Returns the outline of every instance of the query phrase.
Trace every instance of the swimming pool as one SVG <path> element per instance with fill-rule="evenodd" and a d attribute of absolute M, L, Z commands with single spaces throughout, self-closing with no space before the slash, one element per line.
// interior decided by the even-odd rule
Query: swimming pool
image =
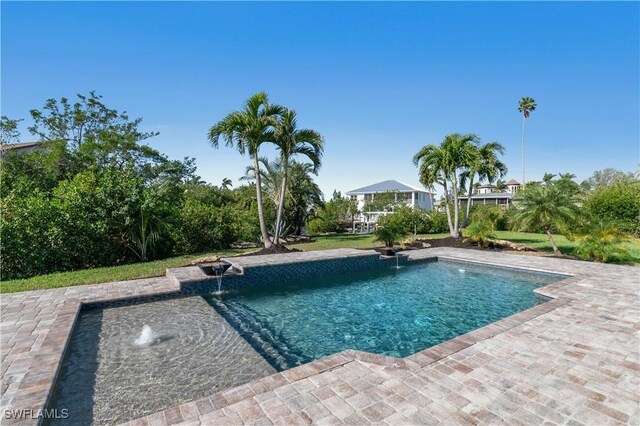
<path fill-rule="evenodd" d="M 396 269 L 395 259 L 365 258 L 269 265 L 225 282 L 220 296 L 210 292 L 218 285 L 184 286 L 182 292 L 149 297 L 93 304 L 83 307 L 74 329 L 50 403 L 50 408 L 67 409 L 72 419 L 81 424 L 116 424 L 213 394 L 346 349 L 352 349 L 397 357 L 405 357 L 543 302 L 533 289 L 566 278 L 562 276 L 449 261 L 411 262 Z M 155 336 L 147 345 L 138 345 L 148 325 Z M 295 274 L 307 278 L 298 280 L 276 278 Z M 194 288 L 209 288 L 209 292 L 194 294 Z M 351 268 L 361 271 L 344 273 Z"/>
<path fill-rule="evenodd" d="M 381 269 L 368 272 L 358 272 L 329 277 L 286 282 L 268 287 L 248 288 L 219 296 L 209 295 L 204 298 L 231 324 L 279 371 L 348 349 L 353 349 L 397 357 L 405 357 L 533 306 L 543 300 L 532 290 L 559 280 L 561 276 L 448 261 L 414 263 L 406 267 Z"/>

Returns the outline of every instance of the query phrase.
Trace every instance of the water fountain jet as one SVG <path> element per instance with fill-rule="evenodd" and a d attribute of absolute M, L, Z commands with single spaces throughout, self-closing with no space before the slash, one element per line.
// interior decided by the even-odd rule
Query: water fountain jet
<path fill-rule="evenodd" d="M 160 341 L 160 336 L 146 324 L 143 327 L 143 328 L 139 337 L 134 341 L 134 345 L 138 347 L 147 347 L 152 345 Z"/>

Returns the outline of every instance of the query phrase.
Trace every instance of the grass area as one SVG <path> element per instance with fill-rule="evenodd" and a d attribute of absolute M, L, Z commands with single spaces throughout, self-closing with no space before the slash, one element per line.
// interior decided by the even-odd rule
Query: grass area
<path fill-rule="evenodd" d="M 45 289 L 119 281 L 151 277 L 164 276 L 166 269 L 188 265 L 193 260 L 199 257 L 216 255 L 221 256 L 228 256 L 240 254 L 251 250 L 230 249 L 212 253 L 205 253 L 197 255 L 189 255 L 142 263 L 129 264 L 117 266 L 56 273 L 32 277 L 27 279 L 20 279 L 0 282 L 0 293 L 6 293 L 41 289 Z"/>
<path fill-rule="evenodd" d="M 216 255 L 223 256 L 230 256 L 245 253 L 252 250 L 236 250 L 230 249 L 211 253 L 182 256 L 149 262 L 50 274 L 23 279 L 0 282 L 0 293 L 6 293 L 31 290 L 73 286 L 160 276 L 164 275 L 166 269 L 188 265 L 196 257 Z M 342 234 L 316 237 L 316 242 L 292 245 L 292 247 L 307 251 L 332 249 L 337 248 L 351 248 L 364 249 L 382 246 L 381 242 L 376 242 L 373 235 L 351 234 Z M 544 251 L 552 251 L 546 235 L 529 233 L 502 231 L 496 231 L 498 238 L 525 245 Z M 554 235 L 557 245 L 563 254 L 572 255 L 577 244 L 560 235 Z M 625 244 L 630 255 L 635 259 L 635 263 L 640 264 L 640 239 L 633 239 Z M 443 238 L 450 235 L 447 233 L 418 235 L 418 238 Z"/>

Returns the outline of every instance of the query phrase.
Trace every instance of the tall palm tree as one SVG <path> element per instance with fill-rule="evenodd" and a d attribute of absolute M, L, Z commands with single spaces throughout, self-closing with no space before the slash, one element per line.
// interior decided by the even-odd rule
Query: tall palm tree
<path fill-rule="evenodd" d="M 552 235 L 552 230 L 565 227 L 576 219 L 577 213 L 577 208 L 572 197 L 562 190 L 556 185 L 547 185 L 533 184 L 520 191 L 514 200 L 514 205 L 517 211 L 514 217 L 517 223 L 524 227 L 528 227 L 542 225 L 555 254 L 561 254 Z"/>
<path fill-rule="evenodd" d="M 520 99 L 519 104 L 518 110 L 523 116 L 521 135 L 521 146 L 522 168 L 522 181 L 523 187 L 526 186 L 525 173 L 525 157 L 524 153 L 525 133 L 525 120 L 529 117 L 530 113 L 536 109 L 536 104 L 534 99 L 530 97 L 524 97 Z"/>
<path fill-rule="evenodd" d="M 278 199 L 275 232 L 275 237 L 276 245 L 279 245 L 279 238 L 280 236 L 287 184 L 289 167 L 292 158 L 297 155 L 302 155 L 307 157 L 311 161 L 312 167 L 312 173 L 317 174 L 320 167 L 323 152 L 324 142 L 322 135 L 314 130 L 306 129 L 298 129 L 297 124 L 296 111 L 285 108 L 282 112 L 275 128 L 275 143 L 278 148 L 280 155 L 280 163 L 282 167 L 282 181 L 279 186 L 280 194 Z"/>
<path fill-rule="evenodd" d="M 506 165 L 498 159 L 498 154 L 504 154 L 504 147 L 497 142 L 490 142 L 479 146 L 473 144 L 468 147 L 470 154 L 470 160 L 465 171 L 461 175 L 461 189 L 466 189 L 465 184 L 468 179 L 469 182 L 467 196 L 467 203 L 461 227 L 465 229 L 469 215 L 471 204 L 471 197 L 473 193 L 475 176 L 480 180 L 485 180 L 492 184 L 498 178 L 503 177 L 507 171 Z"/>
<path fill-rule="evenodd" d="M 477 136 L 472 134 L 459 134 L 455 133 L 446 136 L 440 145 L 425 145 L 413 158 L 414 164 L 419 167 L 419 181 L 428 188 L 432 189 L 435 184 L 441 185 L 444 190 L 446 212 L 451 236 L 455 238 L 459 238 L 459 205 L 458 198 L 460 174 L 467 169 L 473 158 L 474 147 L 477 143 Z M 450 202 L 454 207 L 454 218 L 451 217 Z"/>
<path fill-rule="evenodd" d="M 270 248 L 272 244 L 265 222 L 262 198 L 262 189 L 259 162 L 259 149 L 264 143 L 274 143 L 274 128 L 277 123 L 279 115 L 283 112 L 283 107 L 276 105 L 270 104 L 266 93 L 260 92 L 247 99 L 242 110 L 233 112 L 217 123 L 209 131 L 208 138 L 214 148 L 218 148 L 221 137 L 227 146 L 235 146 L 242 156 L 247 152 L 253 161 L 256 181 L 256 195 L 261 234 L 265 248 Z"/>

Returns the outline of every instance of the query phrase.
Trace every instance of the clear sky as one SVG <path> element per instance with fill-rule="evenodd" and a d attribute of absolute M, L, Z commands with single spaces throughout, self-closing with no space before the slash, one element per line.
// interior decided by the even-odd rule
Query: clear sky
<path fill-rule="evenodd" d="M 326 138 L 324 165 L 317 180 L 328 198 L 334 189 L 345 191 L 390 178 L 417 185 L 418 177 L 410 158 L 425 144 L 439 143 L 448 132 L 477 133 L 484 141 L 497 140 L 505 146 L 510 178 L 520 179 L 520 118 L 516 105 L 521 96 L 533 96 L 539 105 L 527 123 L 527 178 L 539 179 L 544 172 L 573 172 L 582 180 L 595 170 L 610 167 L 634 172 L 640 159 L 640 65 L 640 3 L 614 3 L 204 3 L 107 3 L 85 2 L 53 3 L 14 3 L 2 1 L 2 115 L 28 119 L 28 110 L 41 107 L 46 99 L 96 90 L 110 107 L 128 111 L 132 117 L 144 116 L 143 129 L 161 131 L 149 144 L 174 158 L 196 157 L 199 175 L 216 185 L 226 176 L 237 182 L 249 160 L 229 148 L 211 149 L 205 139 L 208 128 L 258 90 L 268 91 L 272 101 L 297 109 L 300 125 L 320 131 Z M 23 141 L 32 139 L 25 130 Z"/>

